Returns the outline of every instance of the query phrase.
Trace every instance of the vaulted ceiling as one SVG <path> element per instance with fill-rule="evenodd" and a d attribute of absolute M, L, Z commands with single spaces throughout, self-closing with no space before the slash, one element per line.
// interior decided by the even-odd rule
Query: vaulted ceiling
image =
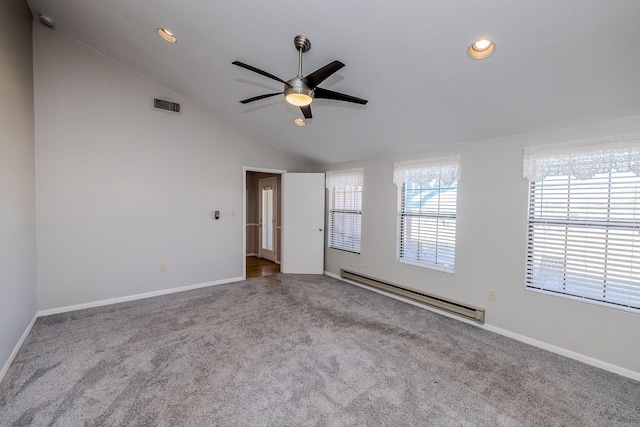
<path fill-rule="evenodd" d="M 640 114 L 640 0 L 519 0 L 428 0 L 246 0 L 224 1 L 198 0 L 28 0 L 35 18 L 42 12 L 56 21 L 56 31 L 62 32 L 155 81 L 264 142 L 311 163 L 333 163 L 492 137 L 561 127 L 597 120 Z M 298 56 L 292 40 L 300 33 L 311 40 L 311 50 L 304 55 L 303 74 L 308 74 L 336 59 L 347 65 L 322 83 L 321 87 L 370 100 L 366 106 L 321 99 L 313 100 L 313 117 L 304 128 L 292 122 L 301 112 L 278 96 L 243 105 L 239 101 L 259 94 L 283 91 L 283 84 L 231 64 L 236 59 L 288 80 L 297 74 Z M 473 60 L 466 53 L 472 42 L 487 37 L 496 43 L 495 53 L 485 60 Z M 179 38 L 173 45 L 159 38 L 156 28 L 165 27 Z"/>

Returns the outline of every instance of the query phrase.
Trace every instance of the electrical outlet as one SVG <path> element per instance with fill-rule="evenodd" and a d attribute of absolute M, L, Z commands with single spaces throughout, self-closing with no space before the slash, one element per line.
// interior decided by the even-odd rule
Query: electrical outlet
<path fill-rule="evenodd" d="M 164 264 L 160 264 L 159 268 L 160 272 L 165 272 L 166 270 L 166 265 Z"/>
<path fill-rule="evenodd" d="M 237 213 L 236 214 L 236 210 L 232 210 L 231 215 L 233 216 L 231 217 L 236 217 Z"/>
<path fill-rule="evenodd" d="M 366 269 L 368 266 L 368 262 L 366 260 L 363 262 L 363 265 Z"/>
<path fill-rule="evenodd" d="M 496 291 L 494 290 L 489 290 L 488 295 L 489 300 L 494 301 L 496 301 Z"/>

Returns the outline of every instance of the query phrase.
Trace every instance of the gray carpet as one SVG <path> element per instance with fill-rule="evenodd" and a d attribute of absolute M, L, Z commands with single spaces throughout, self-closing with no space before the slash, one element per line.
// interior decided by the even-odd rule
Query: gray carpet
<path fill-rule="evenodd" d="M 640 382 L 627 379 L 327 277 L 279 274 L 243 282 L 40 318 L 0 386 L 0 425 L 73 426 L 287 426 L 316 425 L 403 426 L 475 425 L 484 426 L 569 426 L 640 425 Z"/>

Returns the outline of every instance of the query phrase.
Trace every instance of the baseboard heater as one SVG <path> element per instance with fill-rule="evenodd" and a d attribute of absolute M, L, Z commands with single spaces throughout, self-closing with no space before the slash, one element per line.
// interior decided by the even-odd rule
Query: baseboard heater
<path fill-rule="evenodd" d="M 340 273 L 341 278 L 353 281 L 363 285 L 379 289 L 411 300 L 425 305 L 443 310 L 480 323 L 484 323 L 485 313 L 484 309 L 436 296 L 421 292 L 392 283 L 341 268 Z"/>

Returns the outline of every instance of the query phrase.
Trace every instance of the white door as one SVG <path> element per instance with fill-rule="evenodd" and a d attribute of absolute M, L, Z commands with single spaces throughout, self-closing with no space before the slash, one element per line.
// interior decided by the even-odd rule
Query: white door
<path fill-rule="evenodd" d="M 324 274 L 324 212 L 325 190 L 325 177 L 323 173 L 284 173 L 282 177 L 281 185 L 282 205 L 282 257 L 281 272 L 286 273 L 309 274 Z"/>
<path fill-rule="evenodd" d="M 275 177 L 270 178 L 259 179 L 259 257 L 275 262 L 276 256 L 276 242 L 277 194 L 277 181 Z"/>

